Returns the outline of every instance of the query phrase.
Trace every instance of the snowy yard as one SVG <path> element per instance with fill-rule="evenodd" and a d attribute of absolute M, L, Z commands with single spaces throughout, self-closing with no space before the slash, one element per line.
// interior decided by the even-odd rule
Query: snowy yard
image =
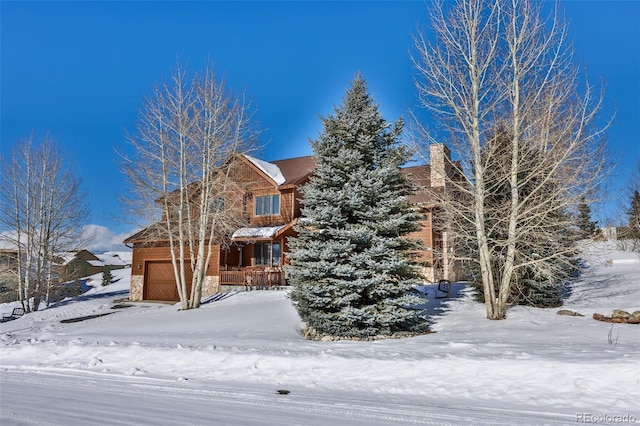
<path fill-rule="evenodd" d="M 620 416 L 640 423 L 640 325 L 604 323 L 591 318 L 593 313 L 611 314 L 612 310 L 640 311 L 640 259 L 637 254 L 617 251 L 612 244 L 597 244 L 584 251 L 587 267 L 580 279 L 572 284 L 571 293 L 562 308 L 577 311 L 585 316 L 557 316 L 558 309 L 511 308 L 506 321 L 486 321 L 484 306 L 473 301 L 462 284 L 456 284 L 451 299 L 446 299 L 434 318 L 433 333 L 415 338 L 369 342 L 315 342 L 304 340 L 298 333 L 301 323 L 284 290 L 235 293 L 203 305 L 201 309 L 181 312 L 176 304 L 132 303 L 115 310 L 113 301 L 128 296 L 130 270 L 113 271 L 117 282 L 102 288 L 100 274 L 91 278 L 94 288 L 80 297 L 0 325 L 1 424 L 410 424 L 572 424 L 582 420 L 615 420 Z M 61 320 L 104 314 L 84 321 L 61 324 Z M 0 305 L 2 313 L 9 313 L 14 305 Z M 279 388 L 291 391 L 288 395 L 277 395 Z"/>

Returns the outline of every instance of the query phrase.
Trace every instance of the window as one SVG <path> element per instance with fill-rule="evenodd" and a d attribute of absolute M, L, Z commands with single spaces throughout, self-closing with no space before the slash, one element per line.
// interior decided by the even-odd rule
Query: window
<path fill-rule="evenodd" d="M 273 243 L 272 246 L 272 266 L 279 266 L 280 254 L 280 243 Z"/>
<path fill-rule="evenodd" d="M 189 209 L 187 205 L 187 203 L 176 203 L 178 204 L 169 205 L 170 217 L 172 219 L 178 219 L 180 211 L 182 210 L 182 218 L 185 219 L 187 218 L 189 213 Z"/>
<path fill-rule="evenodd" d="M 256 243 L 254 246 L 254 265 L 259 266 L 278 266 L 280 258 L 280 243 Z"/>
<path fill-rule="evenodd" d="M 225 200 L 223 196 L 218 196 L 220 197 L 215 197 L 211 202 L 209 206 L 209 210 L 211 214 L 219 214 L 224 212 L 225 210 Z"/>
<path fill-rule="evenodd" d="M 259 196 L 255 198 L 255 215 L 258 216 L 271 215 L 275 215 L 279 214 L 280 210 L 279 203 L 280 205 L 280 194 L 275 195 Z"/>

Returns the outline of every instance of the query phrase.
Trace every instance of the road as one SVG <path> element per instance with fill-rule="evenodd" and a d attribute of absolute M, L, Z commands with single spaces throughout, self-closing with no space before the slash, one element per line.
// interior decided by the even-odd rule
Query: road
<path fill-rule="evenodd" d="M 368 425 L 459 425 L 464 424 L 485 425 L 555 425 L 575 423 L 575 418 L 565 415 L 463 407 L 429 405 L 428 401 L 421 401 L 399 396 L 363 395 L 352 395 L 305 389 L 293 389 L 286 396 L 264 386 L 235 384 L 227 385 L 181 381 L 174 382 L 137 376 L 119 376 L 81 372 L 74 370 L 39 370 L 30 372 L 20 371 L 4 371 L 0 373 L 0 422 L 3 426 L 16 425 L 242 425 Z"/>

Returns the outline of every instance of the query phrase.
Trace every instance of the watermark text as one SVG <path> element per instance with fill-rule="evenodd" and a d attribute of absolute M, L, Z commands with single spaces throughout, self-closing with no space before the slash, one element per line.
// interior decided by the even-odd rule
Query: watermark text
<path fill-rule="evenodd" d="M 628 414 L 606 414 L 578 413 L 576 416 L 576 423 L 593 424 L 634 424 L 637 422 L 637 418 L 635 416 Z"/>

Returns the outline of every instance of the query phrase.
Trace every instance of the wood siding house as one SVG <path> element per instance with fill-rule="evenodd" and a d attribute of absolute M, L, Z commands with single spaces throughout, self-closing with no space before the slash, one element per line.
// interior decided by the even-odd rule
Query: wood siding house
<path fill-rule="evenodd" d="M 14 249 L 0 248 L 0 295 L 5 292 L 15 294 L 14 290 L 18 282 L 18 251 Z M 1 296 L 0 299 L 4 299 Z"/>
<path fill-rule="evenodd" d="M 240 213 L 246 220 L 246 225 L 235 230 L 231 236 L 231 243 L 229 247 L 216 246 L 210 262 L 203 288 L 203 298 L 222 291 L 251 286 L 278 286 L 287 284 L 284 269 L 288 262 L 287 254 L 289 250 L 286 238 L 295 235 L 294 226 L 301 215 L 301 186 L 306 183 L 316 168 L 314 157 L 310 156 L 267 162 L 243 154 L 234 164 L 229 176 L 236 189 L 225 195 L 225 205 L 228 197 L 234 197 L 242 202 L 235 202 Z M 131 287 L 130 297 L 132 301 L 150 300 L 177 301 L 178 297 L 168 243 L 164 241 L 150 238 L 152 226 L 128 238 L 124 242 L 133 248 Z M 424 212 L 421 231 L 411 236 L 423 240 L 426 250 L 420 254 L 420 259 L 425 265 L 425 277 L 431 281 L 441 278 L 452 278 L 452 272 L 435 264 L 434 247 L 446 245 L 443 241 L 443 233 L 434 230 L 432 216 L 433 206 L 429 195 L 434 183 L 444 185 L 438 174 L 444 168 L 425 166 L 406 167 L 403 171 L 419 189 L 410 199 Z M 445 145 L 440 145 L 431 156 L 444 162 L 442 155 L 449 155 Z"/>

